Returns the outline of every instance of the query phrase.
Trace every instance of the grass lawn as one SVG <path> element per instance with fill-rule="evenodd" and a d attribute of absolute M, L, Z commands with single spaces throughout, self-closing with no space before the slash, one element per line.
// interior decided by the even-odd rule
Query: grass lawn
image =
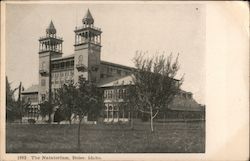
<path fill-rule="evenodd" d="M 198 153 L 205 152 L 205 122 L 169 122 L 167 123 L 155 123 L 155 132 L 151 134 L 149 123 L 135 123 L 135 130 L 131 130 L 128 125 L 106 125 L 102 124 L 96 125 L 87 125 L 85 124 L 81 126 L 81 149 L 77 151 L 77 125 L 37 124 L 30 125 L 26 124 L 21 125 L 19 124 L 8 124 L 6 127 L 6 153 L 58 153 L 62 152 L 67 153 L 81 152 L 86 153 L 114 153 L 155 152 L 170 152 L 175 153 L 175 152 Z"/>

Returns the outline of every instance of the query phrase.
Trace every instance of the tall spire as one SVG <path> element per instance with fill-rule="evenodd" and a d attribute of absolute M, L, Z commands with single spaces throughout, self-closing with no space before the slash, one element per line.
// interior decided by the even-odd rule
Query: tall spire
<path fill-rule="evenodd" d="M 83 24 L 88 25 L 95 23 L 94 22 L 94 20 L 89 10 L 90 9 L 88 9 L 83 19 L 82 20 Z"/>
<path fill-rule="evenodd" d="M 56 34 L 56 30 L 52 21 L 52 19 L 50 23 L 50 24 L 46 30 L 46 33 L 49 34 Z"/>

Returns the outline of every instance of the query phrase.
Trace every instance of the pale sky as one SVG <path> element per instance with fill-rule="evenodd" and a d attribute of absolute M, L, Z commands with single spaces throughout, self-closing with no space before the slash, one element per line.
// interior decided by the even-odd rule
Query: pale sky
<path fill-rule="evenodd" d="M 180 53 L 179 58 L 181 68 L 179 72 L 180 75 L 185 74 L 185 79 L 181 89 L 192 92 L 196 100 L 200 103 L 205 103 L 205 46 L 205 6 L 200 4 L 152 4 L 148 3 L 132 4 L 73 4 L 6 4 L 6 73 L 10 81 L 15 86 L 21 81 L 26 89 L 33 84 L 38 84 L 38 49 L 39 45 L 38 41 L 39 37 L 44 36 L 47 27 L 52 19 L 57 31 L 57 36 L 64 37 L 63 50 L 64 56 L 74 53 L 74 33 L 73 31 L 76 25 L 81 26 L 83 17 L 88 8 L 89 8 L 95 21 L 95 26 L 102 28 L 102 44 L 101 59 L 104 60 L 129 66 L 133 66 L 132 60 L 137 50 L 148 51 L 149 54 L 156 54 L 157 50 L 160 54 L 165 51 L 165 55 Z"/>

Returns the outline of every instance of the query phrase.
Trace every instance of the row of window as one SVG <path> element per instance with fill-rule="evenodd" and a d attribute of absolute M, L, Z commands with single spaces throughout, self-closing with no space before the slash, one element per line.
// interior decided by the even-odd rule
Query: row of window
<path fill-rule="evenodd" d="M 104 98 L 109 99 L 122 99 L 126 97 L 127 93 L 126 89 L 112 89 L 110 90 L 105 90 L 104 93 Z"/>
<path fill-rule="evenodd" d="M 52 73 L 52 79 L 54 77 L 55 78 L 62 77 L 66 76 L 65 77 L 69 76 L 73 76 L 74 75 L 74 71 L 72 69 L 72 71 L 58 72 Z"/>
<path fill-rule="evenodd" d="M 116 75 L 119 76 L 124 76 L 128 75 L 128 72 L 123 72 L 120 74 L 113 73 L 103 74 L 105 73 L 100 74 L 100 78 L 105 78 L 112 77 Z"/>
<path fill-rule="evenodd" d="M 123 75 L 127 75 L 130 73 L 127 71 L 123 70 L 119 68 L 107 67 L 106 69 L 108 74 L 111 73 L 113 73 L 121 76 L 121 75 L 125 74 Z"/>
<path fill-rule="evenodd" d="M 53 80 L 51 82 L 52 86 L 54 84 L 60 84 L 69 83 L 73 83 L 73 79 L 72 78 L 70 79 L 65 79 L 57 80 L 59 79 Z M 46 86 L 46 80 L 45 79 L 41 79 L 41 86 Z"/>
<path fill-rule="evenodd" d="M 72 61 L 58 62 L 53 62 L 52 65 L 52 70 L 64 69 L 69 68 L 73 68 L 74 66 L 74 60 L 70 60 Z"/>
<path fill-rule="evenodd" d="M 110 106 L 106 105 L 105 107 L 105 111 L 123 111 L 126 109 L 123 107 L 114 106 L 108 105 Z"/>
<path fill-rule="evenodd" d="M 52 85 L 55 84 L 62 84 L 69 83 L 73 83 L 73 79 L 69 79 L 67 80 L 59 80 L 61 81 L 58 80 L 52 81 Z"/>
<path fill-rule="evenodd" d="M 124 107 L 112 106 L 106 105 L 105 113 L 104 114 L 104 118 L 127 118 L 129 117 L 129 113 Z"/>

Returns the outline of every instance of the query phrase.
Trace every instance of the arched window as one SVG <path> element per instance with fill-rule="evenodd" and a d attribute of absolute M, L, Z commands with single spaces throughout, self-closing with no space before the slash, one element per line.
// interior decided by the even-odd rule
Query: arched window
<path fill-rule="evenodd" d="M 42 63 L 42 68 L 40 69 L 45 70 L 46 65 L 44 61 Z"/>
<path fill-rule="evenodd" d="M 83 62 L 83 56 L 81 54 L 78 58 L 78 64 L 82 64 Z"/>
<path fill-rule="evenodd" d="M 119 89 L 119 93 L 118 98 L 121 99 L 122 97 L 122 89 Z"/>

